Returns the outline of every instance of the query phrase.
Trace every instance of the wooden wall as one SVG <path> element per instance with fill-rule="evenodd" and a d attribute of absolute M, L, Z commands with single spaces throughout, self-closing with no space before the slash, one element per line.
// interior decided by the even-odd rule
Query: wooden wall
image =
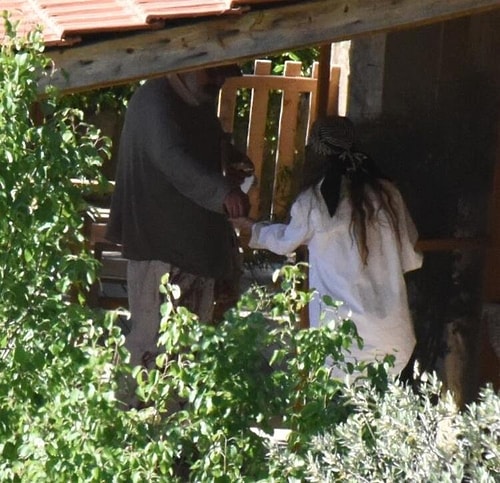
<path fill-rule="evenodd" d="M 475 396 L 480 380 L 479 370 L 481 355 L 482 307 L 485 297 L 498 282 L 494 274 L 487 279 L 490 287 L 485 291 L 483 269 L 491 234 L 498 230 L 490 225 L 490 219 L 499 220 L 500 214 L 489 217 L 498 142 L 497 131 L 500 108 L 500 13 L 496 12 L 463 18 L 410 30 L 354 40 L 351 49 L 350 97 L 348 107 L 359 127 L 360 136 L 386 173 L 398 183 L 415 219 L 421 238 L 453 241 L 446 248 L 425 253 L 424 268 L 409 277 L 410 294 L 418 339 L 417 356 L 426 368 L 438 370 L 449 388 L 455 391 L 460 402 L 467 402 Z M 486 263 L 492 267 L 500 267 L 495 244 Z M 382 90 L 379 82 L 372 82 L 375 75 L 382 79 Z"/>

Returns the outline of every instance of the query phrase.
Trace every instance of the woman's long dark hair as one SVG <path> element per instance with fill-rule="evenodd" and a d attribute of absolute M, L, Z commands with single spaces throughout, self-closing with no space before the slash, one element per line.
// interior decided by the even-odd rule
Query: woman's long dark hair
<path fill-rule="evenodd" d="M 377 215 L 381 210 L 385 213 L 399 241 L 400 237 L 397 212 L 390 192 L 382 181 L 387 179 L 369 156 L 355 149 L 353 145 L 354 133 L 352 124 L 347 118 L 337 117 L 331 117 L 316 121 L 311 132 L 312 141 L 306 150 L 306 165 L 317 165 L 311 169 L 317 173 L 309 178 L 303 188 L 316 184 L 323 179 L 320 189 L 330 214 L 333 218 L 339 204 L 342 179 L 346 179 L 347 191 L 352 204 L 352 214 L 350 226 L 351 235 L 356 243 L 363 264 L 367 265 L 369 252 L 368 243 L 368 225 L 377 223 Z"/>
<path fill-rule="evenodd" d="M 382 181 L 388 179 L 382 175 L 370 158 L 367 158 L 373 166 L 371 169 L 359 169 L 347 176 L 348 180 L 347 188 L 352 205 L 351 232 L 357 244 L 358 248 L 363 264 L 366 265 L 368 259 L 369 251 L 367 239 L 368 225 L 373 223 L 377 223 L 377 215 L 380 210 L 385 213 L 399 242 L 400 238 L 398 218 L 391 194 Z"/>

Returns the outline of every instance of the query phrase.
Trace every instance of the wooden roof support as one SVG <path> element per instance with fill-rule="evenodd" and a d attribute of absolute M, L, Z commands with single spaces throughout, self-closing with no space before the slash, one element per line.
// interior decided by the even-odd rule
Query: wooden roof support
<path fill-rule="evenodd" d="M 47 51 L 53 60 L 54 71 L 49 83 L 65 91 L 75 91 L 126 83 L 148 77 L 160 76 L 166 73 L 254 58 L 262 55 L 352 38 L 362 34 L 406 28 L 489 10 L 500 8 L 499 0 L 363 0 L 336 2 L 328 0 L 312 0 L 253 11 L 237 17 L 224 17 L 199 20 L 155 31 L 96 41 L 90 44 Z M 40 80 L 41 89 L 49 82 L 48 76 Z"/>
<path fill-rule="evenodd" d="M 323 117 L 328 114 L 329 95 L 330 85 L 330 69 L 331 47 L 331 43 L 320 45 L 319 68 L 316 108 L 315 118 Z"/>

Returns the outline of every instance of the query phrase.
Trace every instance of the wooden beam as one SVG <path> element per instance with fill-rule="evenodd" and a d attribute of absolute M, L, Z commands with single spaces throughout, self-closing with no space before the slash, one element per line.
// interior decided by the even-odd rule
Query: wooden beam
<path fill-rule="evenodd" d="M 237 17 L 229 16 L 192 21 L 160 30 L 98 41 L 91 44 L 46 51 L 53 60 L 53 71 L 50 77 L 50 83 L 64 91 L 74 91 L 125 83 L 144 78 L 162 75 L 166 73 L 254 58 L 262 55 L 352 38 L 364 34 L 406 28 L 500 8 L 499 0 L 346 0 L 342 1 L 324 0 L 301 1 L 287 6 L 280 5 L 260 10 L 256 9 Z M 49 77 L 45 75 L 40 81 L 40 89 L 44 88 L 49 82 Z"/>
<path fill-rule="evenodd" d="M 484 250 L 486 246 L 486 242 L 484 239 L 470 238 L 450 238 L 446 239 L 436 239 L 418 240 L 416 244 L 417 249 L 423 252 L 432 252 L 447 251 L 449 252 L 457 250 L 462 250 L 466 251 L 473 250 Z"/>

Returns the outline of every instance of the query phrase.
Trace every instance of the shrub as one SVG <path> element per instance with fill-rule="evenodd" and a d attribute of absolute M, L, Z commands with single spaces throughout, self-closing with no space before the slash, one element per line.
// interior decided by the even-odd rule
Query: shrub
<path fill-rule="evenodd" d="M 71 180 L 96 181 L 106 145 L 93 127 L 85 124 L 79 111 L 60 107 L 60 98 L 51 90 L 39 96 L 36 80 L 47 70 L 50 61 L 44 55 L 39 33 L 34 31 L 26 38 L 16 38 L 14 27 L 5 16 L 7 35 L 2 41 L 0 56 L 0 292 L 0 373 L 0 481 L 106 481 L 130 479 L 121 477 L 123 470 L 145 480 L 153 467 L 153 453 L 148 453 L 146 464 L 141 450 L 152 446 L 146 423 L 135 427 L 135 417 L 119 411 L 114 395 L 115 366 L 112 359 L 120 352 L 120 336 L 109 318 L 105 319 L 85 307 L 85 294 L 95 275 L 96 263 L 85 249 L 82 215 L 84 205 L 81 189 Z M 105 332 L 109 333 L 106 346 L 99 344 Z M 35 123 L 34 108 L 43 122 Z M 154 442 L 156 449 L 162 442 Z"/>
<path fill-rule="evenodd" d="M 297 329 L 297 317 L 312 295 L 298 290 L 303 267 L 283 266 L 277 292 L 254 287 L 217 327 L 203 325 L 185 309 L 172 306 L 178 288 L 165 284 L 161 341 L 164 350 L 157 360 L 158 368 L 147 373 L 134 369 L 139 385 L 138 392 L 148 409 L 125 411 L 116 397 L 117 383 L 129 374 L 123 339 L 114 322 L 119 313 L 99 314 L 85 307 L 85 294 L 95 275 L 96 264 L 86 250 L 82 230 L 82 192 L 71 180 L 97 180 L 102 151 L 107 149 L 97 130 L 85 124 L 80 111 L 62 106 L 56 92 L 49 91 L 39 98 L 36 81 L 49 65 L 37 32 L 24 39 L 16 38 L 13 26 L 6 20 L 8 38 L 3 41 L 0 60 L 0 347 L 0 480 L 33 482 L 246 481 L 289 481 L 293 478 L 315 481 L 382 481 L 403 479 L 449 481 L 461 478 L 487 482 L 498 478 L 499 445 L 498 396 L 486 390 L 481 401 L 458 414 L 448 397 L 441 397 L 434 378 L 417 393 L 388 379 L 385 367 L 391 360 L 356 366 L 343 360 L 351 344 L 361 344 L 351 320 L 337 320 L 328 327 L 305 331 Z M 277 425 L 291 431 L 286 447 L 274 445 L 268 437 Z M 325 362 L 327 358 L 350 374 L 353 381 L 333 379 Z M 36 124 L 29 112 L 37 101 L 44 123 Z"/>
<path fill-rule="evenodd" d="M 357 481 L 384 482 L 388 481 L 465 482 L 497 482 L 500 476 L 500 398 L 489 388 L 484 388 L 478 401 L 468 406 L 462 413 L 458 410 L 450 394 L 442 394 L 442 388 L 435 376 L 423 375 L 420 380 L 419 394 L 415 394 L 410 388 L 397 383 L 391 384 L 385 394 L 374 393 L 367 384 L 363 384 L 350 391 L 349 402 L 354 411 L 345 421 L 333 428 L 320 432 L 312 438 L 301 453 L 271 449 L 271 459 L 276 474 L 286 471 L 303 480 L 312 482 Z"/>
<path fill-rule="evenodd" d="M 151 372 L 139 391 L 145 401 L 154 402 L 159 415 L 163 413 L 167 440 L 176 441 L 181 458 L 192 481 L 493 481 L 499 477 L 500 445 L 499 397 L 485 388 L 481 400 L 459 413 L 451 394 L 444 394 L 435 375 L 420 374 L 418 392 L 398 381 L 389 380 L 385 369 L 391 358 L 379 363 L 350 365 L 343 360 L 351 344 L 360 343 L 351 320 L 339 320 L 327 327 L 305 331 L 296 329 L 297 315 L 311 296 L 296 289 L 302 277 L 300 267 L 281 268 L 282 284 L 276 294 L 257 288 L 245 295 L 236 309 L 226 314 L 226 319 L 219 328 L 202 325 L 184 309 L 174 310 L 171 302 L 165 303 L 162 341 L 166 352 L 158 358 L 159 370 Z M 332 379 L 325 362 L 329 358 L 351 375 L 344 380 Z M 289 429 L 289 436 L 285 446 L 270 437 L 276 427 Z M 177 397 L 186 403 L 181 410 L 171 413 L 169 403 Z M 166 293 L 175 296 L 175 289 L 164 287 Z"/>
<path fill-rule="evenodd" d="M 357 368 L 343 363 L 345 352 L 358 337 L 353 322 L 339 319 L 337 327 L 306 331 L 298 329 L 298 315 L 312 295 L 296 289 L 303 275 L 300 267 L 284 266 L 281 271 L 283 278 L 280 291 L 273 293 L 257 287 L 245 294 L 236 308 L 227 313 L 224 321 L 216 327 L 202 324 L 184 308 L 175 309 L 169 300 L 163 307 L 162 334 L 160 342 L 166 351 L 158 359 L 159 368 L 142 375 L 147 380 L 138 390 L 145 402 L 154 402 L 155 411 L 164 415 L 168 441 L 177 441 L 182 458 L 194 481 L 210 481 L 213 477 L 225 481 L 237 481 L 243 478 L 263 478 L 268 476 L 266 464 L 266 437 L 256 433 L 256 428 L 271 436 L 275 424 L 291 430 L 290 444 L 298 447 L 323 428 L 333 427 L 350 412 L 344 395 L 345 382 L 330 377 L 330 369 L 324 365 L 327 356 L 352 371 Z M 173 399 L 185 401 L 184 409 L 170 413 L 170 404 Z M 168 285 L 162 288 L 170 298 L 176 295 Z"/>

